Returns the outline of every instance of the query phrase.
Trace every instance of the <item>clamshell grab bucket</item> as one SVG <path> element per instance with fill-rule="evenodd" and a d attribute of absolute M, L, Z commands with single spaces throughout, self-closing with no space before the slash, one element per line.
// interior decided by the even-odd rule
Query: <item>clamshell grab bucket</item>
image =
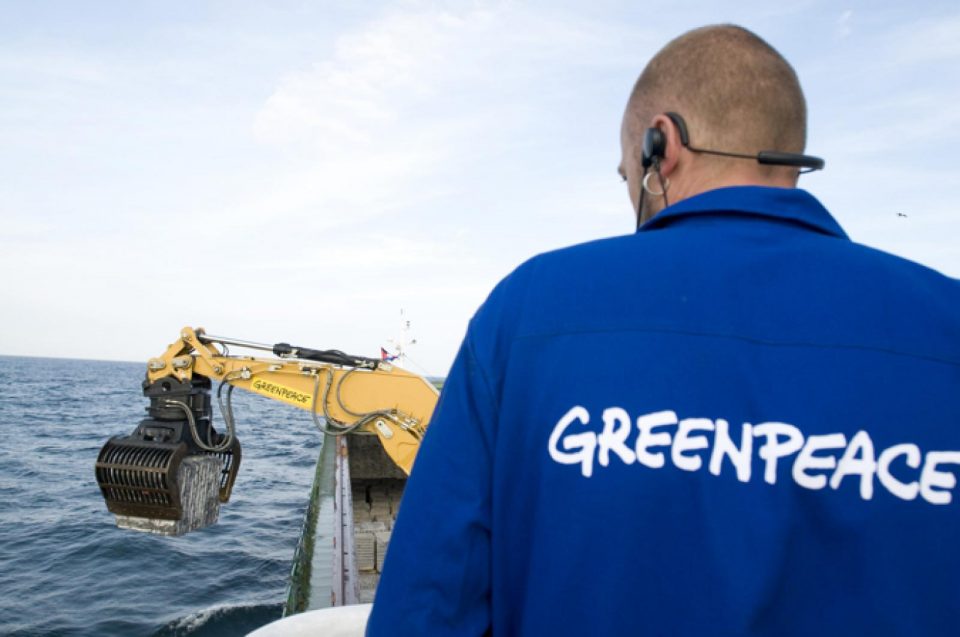
<path fill-rule="evenodd" d="M 190 454 L 186 443 L 173 444 L 143 441 L 131 436 L 117 436 L 108 440 L 100 452 L 95 468 L 97 480 L 109 511 L 117 515 L 176 520 L 182 518 L 181 489 L 178 477 L 182 461 Z M 221 465 L 218 489 L 219 502 L 228 502 L 238 469 L 241 451 L 239 441 L 235 440 L 231 449 L 225 452 L 193 454 L 216 457 Z"/>
<path fill-rule="evenodd" d="M 181 381 L 165 379 L 158 383 L 144 383 L 144 394 L 151 399 L 149 414 L 130 435 L 111 437 L 101 449 L 95 467 L 95 475 L 108 510 L 115 515 L 119 526 L 169 535 L 177 535 L 215 523 L 220 504 L 228 501 L 240 465 L 241 451 L 239 440 L 232 436 L 232 442 L 224 446 L 226 438 L 214 431 L 211 422 L 208 380 Z"/>
<path fill-rule="evenodd" d="M 131 436 L 123 437 L 111 437 L 101 450 L 96 465 L 96 477 L 108 509 L 113 514 L 158 519 L 179 520 L 182 515 L 178 470 L 188 451 L 186 443 L 170 444 L 141 441 Z"/>

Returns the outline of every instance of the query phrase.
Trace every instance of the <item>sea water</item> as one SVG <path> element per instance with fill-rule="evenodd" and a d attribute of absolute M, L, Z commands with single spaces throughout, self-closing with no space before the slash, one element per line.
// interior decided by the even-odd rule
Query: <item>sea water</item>
<path fill-rule="evenodd" d="M 240 391 L 234 391 L 234 410 L 244 455 L 230 502 L 222 506 L 219 524 L 176 539 L 117 529 L 101 497 L 93 471 L 99 449 L 111 435 L 129 434 L 144 416 L 147 402 L 140 392 L 146 364 L 0 356 L 0 635 L 62 635 L 199 636 L 240 635 L 280 617 L 288 576 L 322 440 L 308 413 Z M 222 432 L 222 422 L 215 408 L 215 424 Z"/>

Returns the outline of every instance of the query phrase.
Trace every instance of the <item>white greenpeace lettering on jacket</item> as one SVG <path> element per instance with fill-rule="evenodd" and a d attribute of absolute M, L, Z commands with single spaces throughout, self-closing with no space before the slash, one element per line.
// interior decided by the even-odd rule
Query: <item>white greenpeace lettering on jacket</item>
<path fill-rule="evenodd" d="M 615 462 L 655 469 L 665 468 L 668 456 L 673 467 L 690 472 L 700 471 L 705 465 L 712 475 L 720 476 L 726 466 L 732 467 L 738 480 L 745 483 L 751 481 L 754 453 L 763 463 L 763 480 L 772 486 L 777 484 L 780 463 L 792 462 L 790 476 L 797 485 L 810 490 L 838 489 L 849 481 L 856 484 L 861 499 L 871 500 L 877 483 L 897 498 L 910 501 L 919 497 L 930 504 L 945 505 L 952 502 L 952 491 L 956 486 L 956 477 L 947 465 L 960 465 L 960 451 L 928 451 L 924 457 L 916 443 L 902 443 L 877 451 L 868 432 L 860 429 L 849 439 L 842 433 L 805 436 L 796 426 L 783 422 L 742 423 L 739 433 L 739 444 L 734 442 L 727 420 L 697 417 L 679 419 L 675 411 L 667 410 L 640 415 L 634 420 L 624 408 L 610 407 L 602 411 L 600 433 L 585 428 L 590 422 L 590 412 L 583 406 L 573 406 L 558 420 L 548 440 L 548 453 L 556 463 L 579 466 L 582 477 L 591 478 L 596 464 L 602 469 Z M 631 446 L 627 440 L 634 433 L 636 438 Z"/>

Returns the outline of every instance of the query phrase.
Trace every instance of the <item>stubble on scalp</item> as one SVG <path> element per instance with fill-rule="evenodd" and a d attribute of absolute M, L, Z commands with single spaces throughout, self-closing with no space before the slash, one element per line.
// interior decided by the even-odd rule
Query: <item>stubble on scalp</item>
<path fill-rule="evenodd" d="M 681 35 L 669 43 L 652 58 L 635 84 L 628 103 L 624 125 L 631 135 L 640 135 L 656 114 L 672 111 L 681 114 L 687 122 L 692 146 L 754 154 L 764 149 L 799 153 L 804 151 L 806 136 L 806 104 L 796 73 L 787 61 L 771 46 L 752 32 L 735 25 L 717 25 L 699 28 Z"/>

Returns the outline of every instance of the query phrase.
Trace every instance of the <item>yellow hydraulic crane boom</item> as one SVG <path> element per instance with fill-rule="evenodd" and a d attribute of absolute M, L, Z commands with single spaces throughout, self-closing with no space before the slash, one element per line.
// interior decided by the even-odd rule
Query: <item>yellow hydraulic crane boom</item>
<path fill-rule="evenodd" d="M 197 374 L 309 411 L 326 420 L 328 433 L 339 434 L 357 430 L 377 434 L 387 454 L 409 475 L 422 437 L 437 400 L 438 390 L 423 377 L 375 359 L 348 356 L 336 351 L 323 351 L 317 356 L 317 351 L 280 344 L 269 346 L 279 359 L 229 356 L 216 348 L 216 344 L 252 347 L 269 347 L 233 339 L 206 336 L 203 330 L 187 327 L 181 330 L 180 338 L 168 347 L 162 356 L 148 361 L 147 380 L 154 382 L 171 375 L 184 382 Z M 305 360 L 309 355 L 335 362 Z"/>
<path fill-rule="evenodd" d="M 190 464 L 183 479 L 181 466 L 187 458 L 216 458 L 220 470 L 217 479 L 219 502 L 227 502 L 239 466 L 240 449 L 233 423 L 230 393 L 237 387 L 311 412 L 319 429 L 329 435 L 377 435 L 386 454 L 408 475 L 437 400 L 438 391 L 427 379 L 377 359 L 348 355 L 336 350 L 316 350 L 283 344 L 267 345 L 206 334 L 202 328 L 185 327 L 161 356 L 149 360 L 143 394 L 150 399 L 149 415 L 130 436 L 111 438 L 101 450 L 96 467 L 97 479 L 109 509 L 118 516 L 176 521 L 190 515 L 188 499 L 194 498 L 184 482 L 202 482 L 202 471 Z M 218 383 L 217 394 L 226 430 L 217 434 L 212 425 L 211 384 Z M 238 356 L 229 354 L 229 346 L 268 351 L 272 356 Z M 192 522 L 187 531 L 207 524 Z"/>

